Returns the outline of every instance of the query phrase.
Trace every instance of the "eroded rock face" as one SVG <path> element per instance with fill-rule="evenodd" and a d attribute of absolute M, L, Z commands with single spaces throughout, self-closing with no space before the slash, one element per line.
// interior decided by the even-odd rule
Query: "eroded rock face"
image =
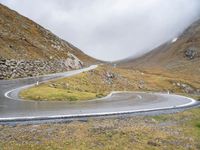
<path fill-rule="evenodd" d="M 44 74 L 54 73 L 58 72 L 62 72 L 74 69 L 79 69 L 83 67 L 83 63 L 75 56 L 71 54 L 70 57 L 65 60 L 54 60 L 50 61 L 38 60 L 19 60 L 9 59 L 11 60 L 0 58 L 0 80 L 5 79 L 10 79 L 19 78 L 36 76 Z"/>

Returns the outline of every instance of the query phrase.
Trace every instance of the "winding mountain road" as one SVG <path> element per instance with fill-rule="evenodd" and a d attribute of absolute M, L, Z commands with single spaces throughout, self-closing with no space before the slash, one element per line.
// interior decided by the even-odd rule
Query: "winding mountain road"
<path fill-rule="evenodd" d="M 82 69 L 63 73 L 60 73 L 37 77 L 38 78 L 28 78 L 12 80 L 0 80 L 0 123 L 19 121 L 49 120 L 60 119 L 69 119 L 85 117 L 91 117 L 102 116 L 115 115 L 135 113 L 146 113 L 157 110 L 161 111 L 188 107 L 200 104 L 193 99 L 177 95 L 157 93 L 128 92 L 112 92 L 111 94 L 104 98 L 94 100 L 79 102 L 57 102 L 35 101 L 29 101 L 21 100 L 18 96 L 19 91 L 25 88 L 32 86 L 38 82 L 45 82 L 51 80 L 59 78 L 67 77 L 78 74 L 82 72 L 91 70 L 96 68 L 98 65 L 94 65 L 87 68 Z"/>

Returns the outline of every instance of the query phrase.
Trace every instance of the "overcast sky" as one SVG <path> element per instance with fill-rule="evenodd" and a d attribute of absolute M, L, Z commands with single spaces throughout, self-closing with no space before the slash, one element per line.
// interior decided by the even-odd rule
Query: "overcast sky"
<path fill-rule="evenodd" d="M 200 0 L 0 0 L 0 2 L 30 18 L 59 36 L 62 38 L 78 47 L 86 53 L 94 57 L 104 60 L 114 60 L 121 59 L 132 56 L 134 57 L 146 52 L 161 44 L 178 36 L 183 30 L 200 17 Z"/>

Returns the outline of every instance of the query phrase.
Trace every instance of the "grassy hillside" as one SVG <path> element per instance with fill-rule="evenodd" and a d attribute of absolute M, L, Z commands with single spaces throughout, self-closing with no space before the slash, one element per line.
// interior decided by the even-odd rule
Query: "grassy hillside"
<path fill-rule="evenodd" d="M 197 94 L 200 90 L 200 84 L 198 80 L 192 79 L 188 80 L 183 78 L 179 78 L 176 76 L 173 77 L 161 75 L 157 75 L 145 73 L 138 70 L 133 70 L 114 68 L 110 66 L 101 66 L 97 68 L 97 69 L 82 73 L 78 75 L 71 77 L 45 83 L 25 90 L 20 93 L 21 97 L 25 99 L 37 100 L 64 101 L 86 100 L 98 98 L 105 96 L 112 91 L 146 91 L 165 92 L 170 91 L 170 92 L 186 94 Z"/>
<path fill-rule="evenodd" d="M 134 69 L 133 68 L 153 73 L 166 74 L 178 74 L 182 76 L 184 75 L 190 77 L 200 78 L 200 20 L 193 24 L 174 42 L 169 42 L 164 44 L 152 51 L 136 59 L 131 59 L 120 62 L 119 65 L 124 68 Z"/>
<path fill-rule="evenodd" d="M 87 64 L 90 64 L 96 62 L 96 60 L 88 56 L 81 51 L 77 48 L 69 43 L 61 39 L 49 31 L 27 18 L 8 8 L 0 4 L 0 57 L 7 59 L 15 59 L 22 60 L 20 59 L 29 60 L 41 59 L 46 60 L 53 60 L 66 59 L 68 56 L 68 52 L 72 53 L 79 58 L 79 59 Z"/>

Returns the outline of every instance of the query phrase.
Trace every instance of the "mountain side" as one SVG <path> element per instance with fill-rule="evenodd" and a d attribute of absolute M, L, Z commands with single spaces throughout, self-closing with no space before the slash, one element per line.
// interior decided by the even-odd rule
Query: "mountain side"
<path fill-rule="evenodd" d="M 175 39 L 162 45 L 148 53 L 136 59 L 132 59 L 126 60 L 119 62 L 119 65 L 124 68 L 135 69 L 137 69 L 154 73 L 162 73 L 166 72 L 170 74 L 182 74 L 190 76 L 194 76 L 199 77 L 200 73 L 200 20 L 198 20 L 198 21 L 194 23 L 186 30 L 183 33 L 178 39 Z"/>
<path fill-rule="evenodd" d="M 14 78 L 30 76 L 34 76 L 36 75 L 63 71 L 80 68 L 84 65 L 92 64 L 97 62 L 97 60 L 85 54 L 80 50 L 71 44 L 61 39 L 49 31 L 37 24 L 31 20 L 23 16 L 1 4 L 0 5 L 0 66 L 0 79 L 10 78 Z"/>

